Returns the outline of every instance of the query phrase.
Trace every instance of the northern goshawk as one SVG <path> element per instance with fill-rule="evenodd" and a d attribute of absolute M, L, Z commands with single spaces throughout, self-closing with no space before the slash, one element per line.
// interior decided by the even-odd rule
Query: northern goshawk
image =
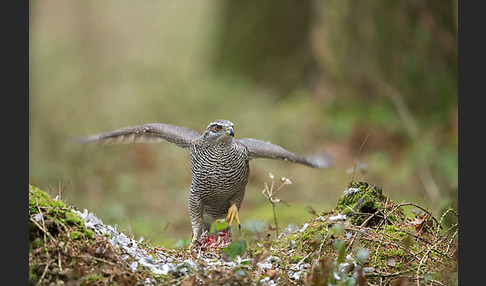
<path fill-rule="evenodd" d="M 190 150 L 190 163 L 192 179 L 189 196 L 189 209 L 192 228 L 192 243 L 198 238 L 203 230 L 203 215 L 208 214 L 214 219 L 226 218 L 231 226 L 234 219 L 240 224 L 238 214 L 244 195 L 250 171 L 249 161 L 256 158 L 267 158 L 288 161 L 318 168 L 326 168 L 332 165 L 332 161 L 329 156 L 323 154 L 312 156 L 301 156 L 293 153 L 277 145 L 251 138 L 234 139 L 234 124 L 227 120 L 215 120 L 209 124 L 202 135 L 191 129 L 174 125 L 159 123 L 147 124 L 119 129 L 78 139 L 83 142 L 100 142 L 107 143 L 130 142 L 148 142 L 165 140 Z M 204 228 L 208 228 L 205 224 Z"/>

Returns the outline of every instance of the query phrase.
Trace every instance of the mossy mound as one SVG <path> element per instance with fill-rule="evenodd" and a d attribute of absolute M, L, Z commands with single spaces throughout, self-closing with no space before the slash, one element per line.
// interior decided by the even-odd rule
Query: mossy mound
<path fill-rule="evenodd" d="M 70 207 L 66 206 L 66 204 L 60 200 L 53 198 L 49 195 L 36 187 L 29 185 L 29 213 L 31 217 L 29 225 L 29 230 L 34 230 L 38 229 L 46 233 L 46 231 L 57 233 L 57 228 L 63 228 L 64 231 L 68 231 L 70 234 L 79 238 L 83 236 L 89 238 L 93 238 L 93 232 L 85 228 L 83 220 L 78 216 L 72 212 Z M 45 228 L 40 224 L 45 224 Z"/>
<path fill-rule="evenodd" d="M 367 182 L 350 182 L 346 190 L 334 209 L 334 211 L 346 215 L 351 223 L 362 226 L 373 226 L 379 223 L 385 223 L 387 224 L 394 223 L 398 220 L 406 220 L 406 216 L 402 209 L 400 208 L 395 209 L 393 214 L 387 216 L 383 210 L 385 210 L 395 202 L 383 194 L 382 188 L 375 185 L 368 184 Z M 382 220 L 386 217 L 385 221 Z"/>
<path fill-rule="evenodd" d="M 29 285 L 67 285 L 107 285 L 132 285 L 148 276 L 132 272 L 126 262 L 119 258 L 123 254 L 102 237 L 94 235 L 93 231 L 85 227 L 85 222 L 68 206 L 60 200 L 53 198 L 48 194 L 34 186 L 29 185 Z"/>
<path fill-rule="evenodd" d="M 297 264 L 309 267 L 300 269 L 306 273 L 304 281 L 316 285 L 325 285 L 318 281 L 324 281 L 336 285 L 355 285 L 365 281 L 370 285 L 389 285 L 400 280 L 426 285 L 436 282 L 445 285 L 457 285 L 457 213 L 450 208 L 437 220 L 425 209 L 413 203 L 404 202 L 397 204 L 382 194 L 382 188 L 363 182 L 351 182 L 334 209 L 317 215 L 315 219 L 307 221 L 300 230 L 289 236 L 276 242 L 284 265 L 292 268 Z M 448 227 L 444 221 L 449 221 Z"/>

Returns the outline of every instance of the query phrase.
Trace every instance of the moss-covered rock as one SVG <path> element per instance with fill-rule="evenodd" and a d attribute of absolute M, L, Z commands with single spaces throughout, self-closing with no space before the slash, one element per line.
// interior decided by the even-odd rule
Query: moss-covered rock
<path fill-rule="evenodd" d="M 382 219 L 386 214 L 382 210 L 393 204 L 393 201 L 383 194 L 382 188 L 375 185 L 369 184 L 366 182 L 350 182 L 342 197 L 338 202 L 334 210 L 345 215 L 349 218 L 349 221 L 356 225 L 362 225 L 364 222 L 366 226 L 371 226 L 375 225 L 379 222 L 383 222 Z M 387 217 L 386 223 L 397 220 L 396 214 L 403 214 L 400 212 Z"/>

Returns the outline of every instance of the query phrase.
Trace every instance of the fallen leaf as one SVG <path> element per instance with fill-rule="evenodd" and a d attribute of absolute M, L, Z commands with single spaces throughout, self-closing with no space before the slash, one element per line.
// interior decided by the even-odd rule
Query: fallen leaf
<path fill-rule="evenodd" d="M 391 267 L 395 267 L 396 265 L 396 261 L 393 257 L 390 257 L 386 258 L 386 265 Z"/>
<path fill-rule="evenodd" d="M 196 277 L 194 276 L 189 276 L 188 278 L 183 281 L 180 285 L 183 286 L 191 286 L 196 285 Z"/>
<path fill-rule="evenodd" d="M 271 279 L 272 279 L 276 276 L 277 272 L 277 271 L 273 269 L 269 269 L 267 270 L 266 271 L 266 275 Z"/>

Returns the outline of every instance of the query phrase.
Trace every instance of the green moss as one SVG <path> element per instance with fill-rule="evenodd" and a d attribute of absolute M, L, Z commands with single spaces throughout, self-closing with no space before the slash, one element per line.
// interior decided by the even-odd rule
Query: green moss
<path fill-rule="evenodd" d="M 307 228 L 301 233 L 297 233 L 300 234 L 300 239 L 303 240 L 322 239 L 325 235 L 327 231 L 327 228 L 321 224 L 309 224 Z"/>
<path fill-rule="evenodd" d="M 70 234 L 70 238 L 73 240 L 78 240 L 82 238 L 83 234 L 77 231 L 72 232 Z"/>
<path fill-rule="evenodd" d="M 386 248 L 385 250 L 384 248 L 383 254 L 384 256 L 393 257 L 400 257 L 404 255 L 403 251 L 402 249 Z"/>
<path fill-rule="evenodd" d="M 344 195 L 343 196 L 338 206 L 341 205 L 342 207 L 347 206 L 352 206 L 354 211 L 358 211 L 354 208 L 364 208 L 368 207 L 371 209 L 376 209 L 380 202 L 387 198 L 382 194 L 382 189 L 374 185 L 370 185 L 365 182 L 351 182 L 348 186 L 348 190 L 354 189 L 354 192 L 350 192 Z"/>
<path fill-rule="evenodd" d="M 85 234 L 87 237 L 87 238 L 92 239 L 94 238 L 94 232 L 92 230 L 88 229 L 86 229 Z"/>
<path fill-rule="evenodd" d="M 83 219 L 69 210 L 69 211 L 65 213 L 66 215 L 66 216 L 63 220 L 63 222 L 71 226 L 77 225 L 80 226 L 84 225 L 84 223 Z"/>
<path fill-rule="evenodd" d="M 390 237 L 394 242 L 398 242 L 401 244 L 403 244 L 405 239 L 408 239 L 406 238 L 410 236 L 405 232 L 397 229 L 395 225 L 385 225 L 383 228 L 383 234 L 387 235 L 387 237 Z"/>
<path fill-rule="evenodd" d="M 42 240 L 40 238 L 36 238 L 32 243 L 32 246 L 34 249 L 42 246 L 43 244 Z"/>
<path fill-rule="evenodd" d="M 397 231 L 396 227 L 394 226 L 396 225 L 385 225 L 383 229 L 386 234 L 391 235 L 395 234 Z"/>
<path fill-rule="evenodd" d="M 66 226 L 74 227 L 75 231 L 71 232 L 70 237 L 73 240 L 78 240 L 84 238 L 94 239 L 94 233 L 92 230 L 86 229 L 83 219 L 76 214 L 61 201 L 53 198 L 45 192 L 34 186 L 29 185 L 29 207 L 30 215 L 38 213 L 40 208 L 42 213 L 44 213 L 47 219 L 55 220 Z"/>
<path fill-rule="evenodd" d="M 34 214 L 39 212 L 38 207 L 61 208 L 66 208 L 66 206 L 62 201 L 53 199 L 50 195 L 36 187 L 29 184 L 29 210 L 30 214 Z"/>
<path fill-rule="evenodd" d="M 76 264 L 76 258 L 72 257 L 70 263 L 69 264 L 71 268 L 74 268 Z"/>
<path fill-rule="evenodd" d="M 302 256 L 291 256 L 290 259 L 290 263 L 293 264 L 299 263 L 303 258 Z"/>
<path fill-rule="evenodd" d="M 380 202 L 374 195 L 374 194 L 367 192 L 369 193 L 366 193 L 361 197 L 362 201 L 361 205 L 357 207 L 358 211 L 364 213 L 373 213 L 377 211 L 381 207 Z"/>
<path fill-rule="evenodd" d="M 88 281 L 90 282 L 94 282 L 99 280 L 103 278 L 102 277 L 100 274 L 96 273 L 92 274 L 88 276 Z"/>
<path fill-rule="evenodd" d="M 74 231 L 70 233 L 70 239 L 73 240 L 89 239 L 93 239 L 94 237 L 94 232 L 91 230 L 87 230 L 84 228 L 80 228 L 81 231 Z"/>
<path fill-rule="evenodd" d="M 366 182 L 350 182 L 345 192 L 335 207 L 335 211 L 346 214 L 350 219 L 353 224 L 359 225 L 365 221 L 368 218 L 369 214 L 373 214 L 380 210 L 383 206 L 383 204 L 387 197 L 383 195 L 382 189 L 374 185 L 371 185 Z M 378 218 L 369 221 L 369 224 L 374 224 Z"/>
<path fill-rule="evenodd" d="M 36 274 L 37 270 L 37 267 L 33 267 L 29 269 L 29 279 L 30 281 L 33 277 L 34 278 L 38 277 L 37 272 Z"/>

